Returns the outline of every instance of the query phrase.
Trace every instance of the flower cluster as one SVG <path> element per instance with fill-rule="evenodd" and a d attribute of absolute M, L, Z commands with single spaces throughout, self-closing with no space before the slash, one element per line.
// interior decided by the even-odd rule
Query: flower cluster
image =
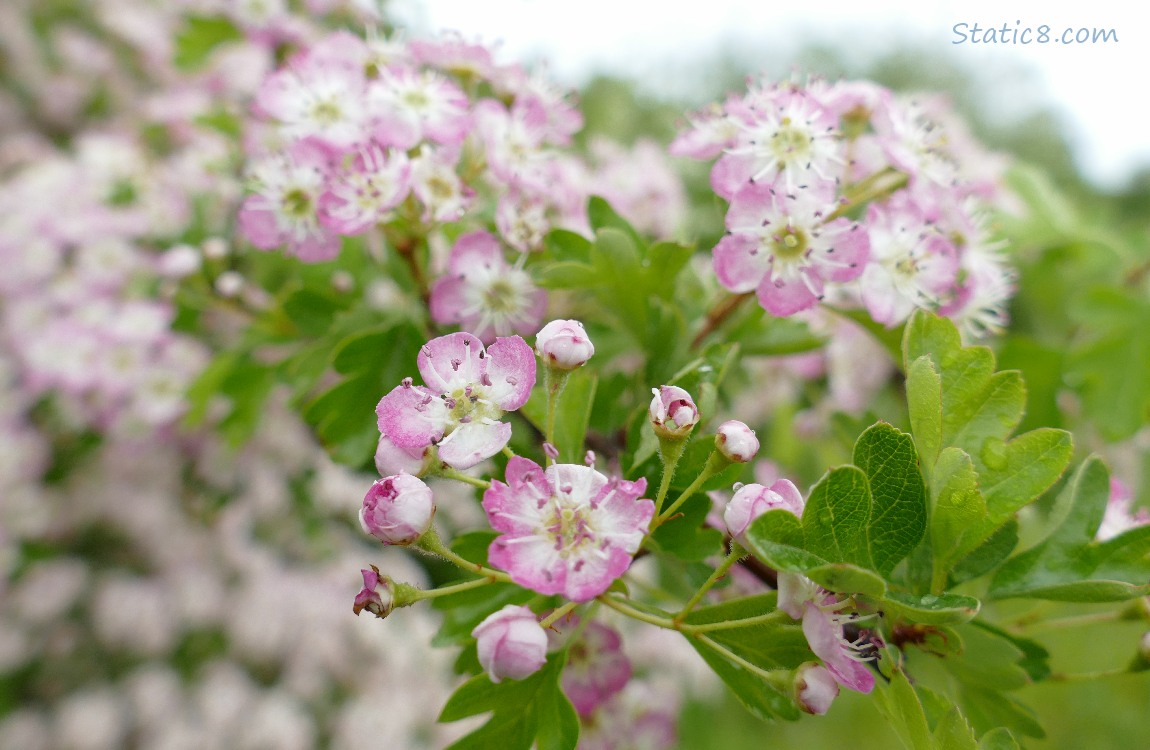
<path fill-rule="evenodd" d="M 723 286 L 736 293 L 755 293 L 761 305 L 774 316 L 789 316 L 814 307 L 821 301 L 864 307 L 875 321 L 891 327 L 905 321 L 916 307 L 934 310 L 960 321 L 967 332 L 977 337 L 1003 329 L 1006 304 L 1013 290 L 1013 276 L 990 239 L 984 218 L 986 203 L 1001 193 L 995 159 L 983 152 L 942 100 L 901 97 L 872 83 L 814 81 L 805 86 L 790 82 L 756 84 L 745 95 L 698 114 L 671 146 L 672 153 L 698 159 L 718 158 L 711 171 L 711 186 L 729 204 L 725 236 L 713 250 L 714 269 Z"/>

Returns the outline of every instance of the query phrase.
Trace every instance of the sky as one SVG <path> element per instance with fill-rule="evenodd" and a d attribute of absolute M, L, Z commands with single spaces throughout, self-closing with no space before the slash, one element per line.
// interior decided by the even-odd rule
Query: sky
<path fill-rule="evenodd" d="M 1078 165 L 1098 186 L 1118 188 L 1140 168 L 1150 168 L 1150 126 L 1146 76 L 1150 69 L 1150 18 L 1140 3 L 1106 0 L 1070 4 L 1009 0 L 920 1 L 894 0 L 581 0 L 390 0 L 389 13 L 399 24 L 420 35 L 448 29 L 488 42 L 500 42 L 500 60 L 545 61 L 554 77 L 574 87 L 600 72 L 640 79 L 652 93 L 681 93 L 684 68 L 691 60 L 713 58 L 717 49 L 732 46 L 782 55 L 793 54 L 812 41 L 833 44 L 860 61 L 874 60 L 905 38 L 930 54 L 933 47 L 973 70 L 985 91 L 985 108 L 1009 122 L 1037 104 L 1052 104 L 1066 124 Z M 1114 31 L 1115 42 L 1062 43 L 1061 34 L 1083 28 Z M 1029 68 L 1028 84 L 1020 90 L 1016 76 L 996 76 L 996 72 Z M 987 43 L 986 29 L 994 27 L 1009 41 Z M 1039 43 L 1039 26 L 1049 26 L 1048 43 Z"/>

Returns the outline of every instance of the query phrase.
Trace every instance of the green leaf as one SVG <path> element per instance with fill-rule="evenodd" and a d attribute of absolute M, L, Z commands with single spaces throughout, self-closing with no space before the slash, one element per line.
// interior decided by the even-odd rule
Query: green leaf
<path fill-rule="evenodd" d="M 657 528 L 651 539 L 659 551 L 669 554 L 688 562 L 700 562 L 713 555 L 721 553 L 723 538 L 722 533 L 705 525 L 705 518 L 711 510 L 711 500 L 704 494 L 696 494 L 679 509 L 680 517 L 675 517 Z"/>
<path fill-rule="evenodd" d="M 758 558 L 773 568 L 781 572 L 804 574 L 809 570 L 826 566 L 828 561 L 804 549 L 804 532 L 800 519 L 785 509 L 773 509 L 768 511 L 751 523 L 744 535 L 749 549 Z"/>
<path fill-rule="evenodd" d="M 802 715 L 790 694 L 752 672 L 743 666 L 728 660 L 698 640 L 689 638 L 688 640 L 704 660 L 728 687 L 740 703 L 759 719 L 765 720 L 776 719 L 797 720 Z M 795 628 L 800 634 L 802 630 Z"/>
<path fill-rule="evenodd" d="M 394 343 L 395 334 L 391 325 L 347 337 L 337 344 L 332 359 L 332 366 L 339 374 L 350 375 L 377 368 L 381 369 L 391 359 L 399 353 L 390 350 Z"/>
<path fill-rule="evenodd" d="M 982 736 L 978 746 L 978 750 L 1020 750 L 1019 746 L 1010 731 L 1004 727 L 999 727 L 991 730 Z"/>
<path fill-rule="evenodd" d="M 1065 518 L 1042 542 L 1007 561 L 998 571 L 992 583 L 989 595 L 994 598 L 1035 598 L 1077 602 L 1099 602 L 1120 601 L 1150 594 L 1150 530 L 1136 529 L 1104 542 L 1095 540 L 1110 494 L 1109 473 L 1100 459 L 1092 457 L 1085 461 L 1065 488 L 1056 505 L 1066 504 L 1069 508 Z"/>
<path fill-rule="evenodd" d="M 726 338 L 730 341 L 738 341 L 744 354 L 758 356 L 777 356 L 805 352 L 820 348 L 825 344 L 825 339 L 812 333 L 805 323 L 789 318 L 777 318 L 770 315 L 757 305 L 749 307 L 747 312 L 737 317 L 736 321 L 726 329 Z"/>
<path fill-rule="evenodd" d="M 909 750 L 930 750 L 936 746 L 928 725 L 921 702 L 906 676 L 901 670 L 895 669 L 886 685 L 879 684 L 879 688 L 874 693 L 879 710 L 884 714 L 903 745 Z"/>
<path fill-rule="evenodd" d="M 656 282 L 655 293 L 669 301 L 674 301 L 675 285 L 673 281 L 686 266 L 694 252 L 694 248 L 670 242 L 661 242 L 651 246 L 647 251 L 646 258 L 646 272 L 649 278 Z"/>
<path fill-rule="evenodd" d="M 925 490 L 918 466 L 918 459 L 912 437 L 881 421 L 867 429 L 855 444 L 853 462 L 867 477 L 870 489 L 871 507 L 867 533 L 870 554 L 875 570 L 888 576 L 897 564 L 915 548 L 926 532 L 927 518 Z"/>
<path fill-rule="evenodd" d="M 1001 457 L 991 457 L 985 450 L 981 458 L 985 468 L 980 469 L 980 484 L 990 518 L 996 526 L 1006 522 L 1016 512 L 1051 487 L 1065 471 L 1072 457 L 1073 447 L 1070 434 L 1064 431 L 1048 428 L 1040 428 L 1019 436 L 1005 444 Z"/>
<path fill-rule="evenodd" d="M 972 729 L 957 707 L 953 707 L 943 716 L 934 732 L 934 739 L 938 750 L 978 750 L 976 740 Z"/>
<path fill-rule="evenodd" d="M 596 233 L 606 229 L 617 230 L 630 236 L 635 245 L 642 244 L 638 234 L 628 221 L 616 212 L 606 199 L 598 196 L 592 196 L 588 203 L 588 219 L 592 228 Z"/>
<path fill-rule="evenodd" d="M 977 599 L 967 596 L 954 594 L 930 595 L 916 595 L 903 592 L 890 591 L 878 603 L 888 615 L 927 625 L 952 625 L 970 621 L 977 615 L 981 605 Z"/>
<path fill-rule="evenodd" d="M 978 686 L 997 691 L 1015 690 L 1031 683 L 1030 675 L 1021 663 L 1028 658 L 1026 653 L 1010 639 L 1002 636 L 996 631 L 972 625 L 966 625 L 956 628 L 961 637 L 963 645 L 962 653 L 946 662 L 947 668 L 967 686 Z"/>
<path fill-rule="evenodd" d="M 952 566 L 950 573 L 950 581 L 955 584 L 979 577 L 993 570 L 1004 562 L 1019 544 L 1019 524 L 1013 518 L 997 530 L 983 543 Z"/>
<path fill-rule="evenodd" d="M 1086 415 L 1091 418 L 1106 440 L 1117 441 L 1130 437 L 1150 420 L 1150 328 L 1145 324 L 1150 318 L 1150 303 L 1142 291 L 1100 286 L 1090 290 L 1071 312 L 1083 336 L 1070 352 L 1067 364 L 1067 380 L 1081 394 Z"/>
<path fill-rule="evenodd" d="M 556 446 L 560 452 L 560 461 L 567 463 L 582 463 L 585 454 L 584 441 L 595 396 L 598 379 L 592 371 L 583 369 L 572 372 L 559 399 L 556 410 L 555 433 Z"/>
<path fill-rule="evenodd" d="M 887 590 L 886 583 L 881 576 L 871 571 L 846 563 L 828 563 L 828 564 L 810 568 L 804 574 L 816 583 L 832 592 L 856 594 L 879 598 L 883 597 Z"/>
<path fill-rule="evenodd" d="M 948 447 L 941 453 L 932 478 L 932 493 L 934 504 L 930 530 L 932 547 L 935 557 L 934 568 L 939 582 L 943 572 L 948 571 L 957 562 L 979 547 L 992 534 L 994 529 L 984 500 L 978 488 L 978 478 L 970 457 L 958 448 Z"/>
<path fill-rule="evenodd" d="M 1023 735 L 1041 739 L 1046 736 L 1033 711 L 1006 694 L 987 688 L 967 687 L 960 692 L 960 700 L 967 716 L 977 732 L 985 732 L 1004 727 Z"/>
<path fill-rule="evenodd" d="M 188 16 L 184 26 L 176 34 L 174 62 L 177 68 L 186 71 L 198 70 L 205 65 L 211 53 L 217 46 L 229 42 L 243 40 L 244 35 L 231 21 L 223 17 Z"/>
<path fill-rule="evenodd" d="M 845 466 L 830 470 L 813 488 L 803 512 L 802 521 L 806 549 L 832 562 L 851 562 L 866 568 L 873 568 L 867 531 L 871 517 L 872 503 L 866 475 L 855 466 Z"/>
<path fill-rule="evenodd" d="M 282 305 L 283 311 L 305 336 L 314 337 L 320 336 L 327 332 L 332 326 L 335 316 L 344 307 L 339 301 L 329 296 L 307 289 L 300 289 L 287 296 Z"/>
<path fill-rule="evenodd" d="M 924 471 L 929 478 L 929 469 L 934 466 L 941 450 L 942 440 L 942 386 L 941 379 L 933 362 L 929 356 L 923 354 L 908 367 L 906 387 L 910 422 L 917 451 L 922 459 Z"/>
<path fill-rule="evenodd" d="M 559 680 L 565 659 L 565 650 L 552 655 L 541 670 L 523 680 L 505 679 L 494 685 L 486 675 L 479 675 L 461 685 L 449 699 L 439 717 L 439 722 L 450 722 L 489 712 L 493 715 L 484 725 L 449 746 L 449 750 L 484 750 L 497 747 L 503 750 L 529 750 L 538 738 L 540 750 L 574 750 L 578 741 L 579 721 L 574 709 L 559 687 Z"/>

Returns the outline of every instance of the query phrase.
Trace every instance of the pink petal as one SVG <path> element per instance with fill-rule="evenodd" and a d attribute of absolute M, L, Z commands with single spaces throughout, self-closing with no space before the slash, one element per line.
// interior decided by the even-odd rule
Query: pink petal
<path fill-rule="evenodd" d="M 801 279 L 797 278 L 787 281 L 781 280 L 771 281 L 769 277 L 763 279 L 757 290 L 758 297 L 762 306 L 773 315 L 780 317 L 784 317 L 815 306 L 818 301 L 818 297 L 810 291 Z M 820 283 L 815 289 L 822 288 Z"/>
<path fill-rule="evenodd" d="M 256 247 L 263 250 L 277 249 L 282 243 L 282 236 L 276 222 L 274 213 L 267 204 L 269 199 L 261 195 L 251 195 L 243 202 L 238 215 L 239 226 L 244 237 Z"/>
<path fill-rule="evenodd" d="M 439 443 L 439 458 L 453 468 L 464 469 L 472 467 L 499 452 L 509 442 L 511 435 L 511 424 L 497 422 L 492 424 L 471 423 L 460 425 L 445 439 Z"/>
<path fill-rule="evenodd" d="M 819 269 L 820 276 L 829 281 L 842 282 L 853 280 L 862 274 L 870 255 L 870 243 L 868 234 L 862 226 L 841 217 L 824 227 L 820 239 L 828 243 L 835 251 L 830 254 L 823 254 L 821 257 L 834 262 L 820 264 Z"/>
<path fill-rule="evenodd" d="M 847 645 L 843 642 L 842 627 L 833 621 L 830 616 L 811 603 L 807 603 L 801 626 L 812 651 L 821 659 L 840 685 L 861 693 L 870 693 L 875 684 L 875 677 L 868 667 L 852 658 Z"/>
<path fill-rule="evenodd" d="M 486 373 L 491 382 L 489 393 L 492 400 L 501 408 L 508 411 L 520 408 L 529 398 L 536 381 L 536 362 L 534 350 L 519 336 L 497 338 L 488 351 Z"/>
<path fill-rule="evenodd" d="M 470 333 L 460 332 L 436 338 L 430 341 L 422 347 L 417 357 L 417 366 L 427 386 L 438 394 L 448 394 L 480 382 L 484 367 L 479 355 L 485 350 L 478 337 Z"/>
<path fill-rule="evenodd" d="M 548 594 L 563 593 L 566 583 L 567 569 L 563 559 L 550 541 L 541 536 L 507 538 L 503 536 L 494 541 L 490 547 L 488 556 L 490 564 L 507 572 L 516 583 L 539 593 Z"/>
<path fill-rule="evenodd" d="M 749 180 L 754 174 L 752 161 L 746 157 L 732 154 L 724 154 L 715 164 L 711 171 L 710 183 L 713 190 L 722 197 L 729 200 L 742 188 L 750 184 Z"/>
<path fill-rule="evenodd" d="M 411 450 L 421 450 L 442 439 L 447 425 L 447 409 L 442 399 L 428 389 L 418 386 L 400 385 L 384 396 L 376 407 L 377 423 L 381 434 L 386 435 L 398 447 Z"/>
<path fill-rule="evenodd" d="M 769 255 L 761 250 L 759 240 L 751 235 L 739 234 L 731 234 L 723 237 L 713 250 L 712 264 L 720 283 L 731 292 L 742 293 L 752 291 L 760 284 L 770 268 Z"/>
<path fill-rule="evenodd" d="M 448 266 L 450 274 L 465 275 L 479 267 L 496 268 L 506 268 L 507 264 L 505 260 L 500 246 L 496 238 L 488 232 L 480 230 L 463 235 L 456 241 L 451 250 Z"/>
<path fill-rule="evenodd" d="M 467 283 L 463 278 L 457 275 L 451 275 L 442 277 L 436 281 L 432 288 L 430 296 L 430 310 L 433 321 L 441 325 L 461 324 L 464 317 L 463 312 L 467 305 L 465 294 Z"/>

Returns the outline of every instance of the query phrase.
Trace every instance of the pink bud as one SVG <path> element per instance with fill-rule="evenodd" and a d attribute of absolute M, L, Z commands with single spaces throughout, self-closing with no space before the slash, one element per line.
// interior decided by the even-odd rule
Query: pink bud
<path fill-rule="evenodd" d="M 749 462 L 758 452 L 760 445 L 754 431 L 749 428 L 745 423 L 735 420 L 731 420 L 723 423 L 719 426 L 716 435 L 716 447 L 722 455 L 732 462 L 741 463 Z"/>
<path fill-rule="evenodd" d="M 544 453 L 549 459 L 556 460 L 559 456 L 559 450 L 552 443 L 544 442 L 543 447 Z"/>
<path fill-rule="evenodd" d="M 534 613 L 525 606 L 507 605 L 481 622 L 471 633 L 477 640 L 478 660 L 494 684 L 505 678 L 520 680 L 538 671 L 545 664 L 548 645 L 547 633 L 540 625 Z"/>
<path fill-rule="evenodd" d="M 535 350 L 544 362 L 560 370 L 573 370 L 585 364 L 594 354 L 594 346 L 587 335 L 581 322 L 574 320 L 555 320 L 544 326 L 537 334 Z"/>
<path fill-rule="evenodd" d="M 810 714 L 821 715 L 826 714 L 834 700 L 839 695 L 839 686 L 830 671 L 823 666 L 808 662 L 800 666 L 795 675 L 794 686 L 797 703 L 802 710 Z"/>
<path fill-rule="evenodd" d="M 354 599 L 353 613 L 358 616 L 364 609 L 379 618 L 385 618 L 394 608 L 394 600 L 389 579 L 380 577 L 378 568 L 373 565 L 368 569 L 361 570 L 364 586 Z"/>
<path fill-rule="evenodd" d="M 649 416 L 656 433 L 660 436 L 681 439 L 687 436 L 699 419 L 698 410 L 690 394 L 682 388 L 664 385 L 657 389 L 651 389 L 654 395 L 649 408 Z"/>
<path fill-rule="evenodd" d="M 748 484 L 738 489 L 724 511 L 724 521 L 731 536 L 740 540 L 752 522 L 769 510 L 780 508 L 801 516 L 805 504 L 796 486 L 787 479 L 780 479 L 768 488 L 760 484 Z"/>
<path fill-rule="evenodd" d="M 365 496 L 359 518 L 364 531 L 386 544 L 406 546 L 414 543 L 428 531 L 435 509 L 431 490 L 423 481 L 408 474 L 403 473 L 377 480 Z"/>

